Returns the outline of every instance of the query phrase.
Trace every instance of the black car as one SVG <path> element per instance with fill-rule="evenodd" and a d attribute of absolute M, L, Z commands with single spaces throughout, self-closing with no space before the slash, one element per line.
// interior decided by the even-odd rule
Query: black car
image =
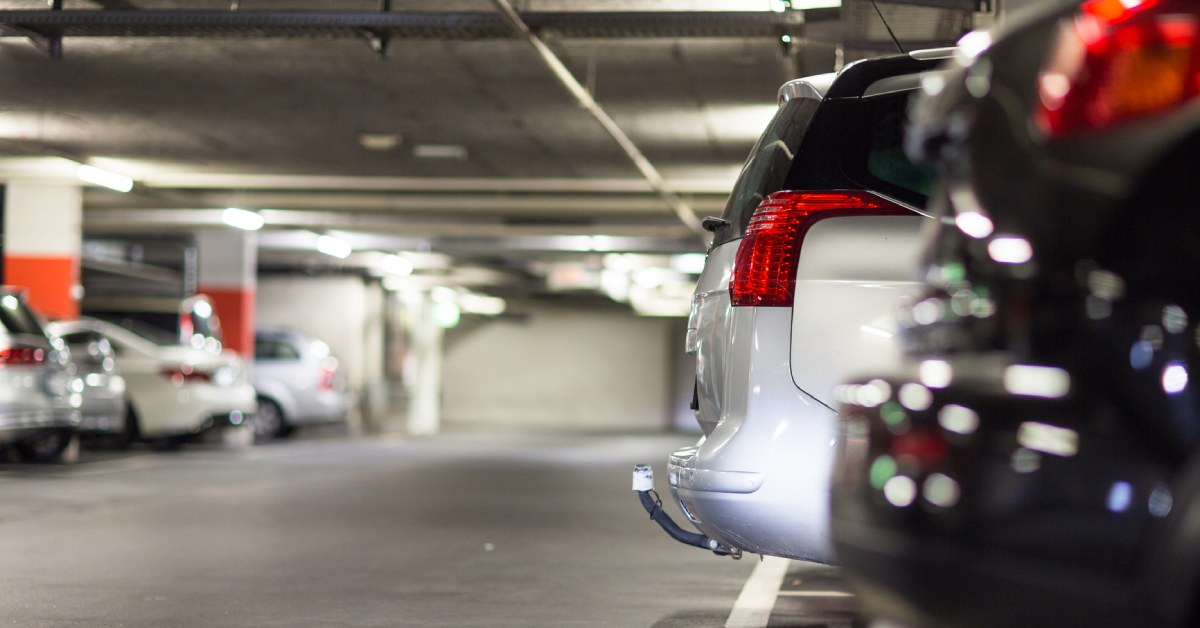
<path fill-rule="evenodd" d="M 907 370 L 863 379 L 840 389 L 842 440 L 834 479 L 832 523 L 837 554 L 872 612 L 917 626 L 1104 625 L 1197 625 L 1200 582 L 1200 406 L 1195 373 L 1200 364 L 1200 222 L 1195 171 L 1200 159 L 1200 4 L 1183 0 L 1095 1 L 1052 5 L 1017 20 L 1001 32 L 969 35 L 949 75 L 928 82 L 912 110 L 907 149 L 939 165 L 941 178 L 930 204 L 943 220 L 927 241 L 923 291 L 904 312 Z"/>

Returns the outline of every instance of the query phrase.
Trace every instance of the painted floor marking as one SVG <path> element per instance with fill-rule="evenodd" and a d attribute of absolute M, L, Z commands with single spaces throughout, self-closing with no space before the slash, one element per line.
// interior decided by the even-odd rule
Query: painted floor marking
<path fill-rule="evenodd" d="M 762 628 L 766 627 L 791 561 L 781 558 L 768 556 L 761 560 L 748 579 L 735 603 L 724 628 Z"/>

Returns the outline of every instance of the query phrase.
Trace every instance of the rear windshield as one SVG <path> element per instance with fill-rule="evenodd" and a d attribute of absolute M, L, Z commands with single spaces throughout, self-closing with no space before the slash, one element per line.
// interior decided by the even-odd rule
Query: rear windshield
<path fill-rule="evenodd" d="M 261 336 L 256 336 L 255 341 L 255 358 L 261 360 L 300 360 L 300 354 L 294 345 L 285 338 L 281 337 Z"/>
<path fill-rule="evenodd" d="M 903 151 L 902 142 L 909 90 L 865 98 L 851 98 L 819 102 L 811 99 L 795 99 L 784 105 L 755 147 L 734 188 L 722 217 L 732 224 L 717 231 L 714 246 L 743 236 L 755 208 L 767 194 L 783 190 L 865 189 L 882 193 L 919 208 L 925 207 L 933 177 L 932 171 L 909 161 Z"/>
<path fill-rule="evenodd" d="M 716 231 L 713 246 L 741 237 L 749 223 L 750 217 L 766 195 L 781 190 L 804 134 L 818 107 L 820 101 L 808 98 L 799 98 L 788 101 L 781 107 L 752 150 L 728 200 L 723 217 L 731 224 Z"/>
<path fill-rule="evenodd" d="M 21 334 L 42 336 L 46 335 L 39 319 L 18 297 L 10 294 L 0 297 L 0 323 L 7 332 L 14 334 Z"/>
<path fill-rule="evenodd" d="M 159 345 L 171 345 L 180 344 L 179 314 L 166 312 L 126 312 L 88 311 L 89 315 L 111 322 Z"/>

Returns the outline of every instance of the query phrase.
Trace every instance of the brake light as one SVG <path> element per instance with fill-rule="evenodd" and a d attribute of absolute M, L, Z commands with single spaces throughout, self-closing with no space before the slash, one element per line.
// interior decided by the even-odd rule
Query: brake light
<path fill-rule="evenodd" d="M 0 365 L 5 366 L 18 366 L 35 365 L 43 363 L 47 359 L 46 351 L 41 348 L 17 345 L 13 346 L 0 347 Z"/>
<path fill-rule="evenodd" d="M 945 458 L 949 447 L 940 434 L 932 430 L 925 430 L 917 429 L 895 436 L 892 440 L 889 447 L 889 453 L 895 460 L 904 461 L 925 468 L 939 464 Z"/>
<path fill-rule="evenodd" d="M 738 249 L 729 286 L 732 304 L 736 306 L 756 306 L 783 307 L 792 305 L 794 295 L 796 268 L 803 239 L 813 223 L 825 218 L 845 216 L 912 215 L 911 211 L 893 202 L 868 192 L 856 191 L 795 192 L 783 191 L 770 194 L 754 212 Z"/>
<path fill-rule="evenodd" d="M 322 363 L 322 370 L 318 382 L 318 387 L 323 390 L 330 390 L 334 388 L 335 379 L 337 368 L 337 364 L 336 360 L 328 359 Z"/>
<path fill-rule="evenodd" d="M 1118 124 L 1170 111 L 1189 102 L 1200 93 L 1200 49 L 1197 45 L 1200 5 L 1188 0 L 1091 0 L 1081 5 L 1080 13 L 1072 23 L 1064 25 L 1039 78 L 1039 105 L 1034 117 L 1043 130 L 1052 137 L 1105 129 Z"/>
<path fill-rule="evenodd" d="M 206 383 L 211 381 L 212 377 L 210 373 L 196 369 L 189 365 L 184 364 L 179 366 L 165 367 L 159 371 L 160 373 L 171 380 L 176 386 L 181 386 L 186 383 Z"/>

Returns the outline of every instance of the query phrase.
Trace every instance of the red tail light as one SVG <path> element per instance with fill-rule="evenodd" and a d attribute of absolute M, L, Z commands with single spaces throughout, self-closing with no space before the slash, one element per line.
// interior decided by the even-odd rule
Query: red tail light
<path fill-rule="evenodd" d="M 47 359 L 46 351 L 40 348 L 16 345 L 14 346 L 0 347 L 0 365 L 5 366 L 12 366 L 35 365 L 43 363 Z"/>
<path fill-rule="evenodd" d="M 1052 137 L 1105 129 L 1114 125 L 1170 111 L 1188 102 L 1200 94 L 1200 49 L 1197 45 L 1200 5 L 1188 0 L 1091 0 L 1082 4 L 1075 22 L 1064 26 L 1039 77 L 1039 104 L 1035 116 L 1042 129 Z"/>
<path fill-rule="evenodd" d="M 890 444 L 889 453 L 895 460 L 903 460 L 923 468 L 936 465 L 944 459 L 948 451 L 948 446 L 941 436 L 932 430 L 914 430 L 894 437 Z"/>
<path fill-rule="evenodd" d="M 738 249 L 729 288 L 733 306 L 791 306 L 794 295 L 796 268 L 803 239 L 813 223 L 828 217 L 874 215 L 912 215 L 911 211 L 895 203 L 868 192 L 855 191 L 801 192 L 782 191 L 771 194 L 756 209 Z"/>
<path fill-rule="evenodd" d="M 334 388 L 335 379 L 337 370 L 337 362 L 329 358 L 323 363 L 321 372 L 318 383 L 318 387 L 323 390 L 330 390 Z"/>
<path fill-rule="evenodd" d="M 197 370 L 189 365 L 182 365 L 174 367 L 165 367 L 159 372 L 170 379 L 177 386 L 187 383 L 201 383 L 210 382 L 212 378 L 210 373 L 201 370 Z"/>

